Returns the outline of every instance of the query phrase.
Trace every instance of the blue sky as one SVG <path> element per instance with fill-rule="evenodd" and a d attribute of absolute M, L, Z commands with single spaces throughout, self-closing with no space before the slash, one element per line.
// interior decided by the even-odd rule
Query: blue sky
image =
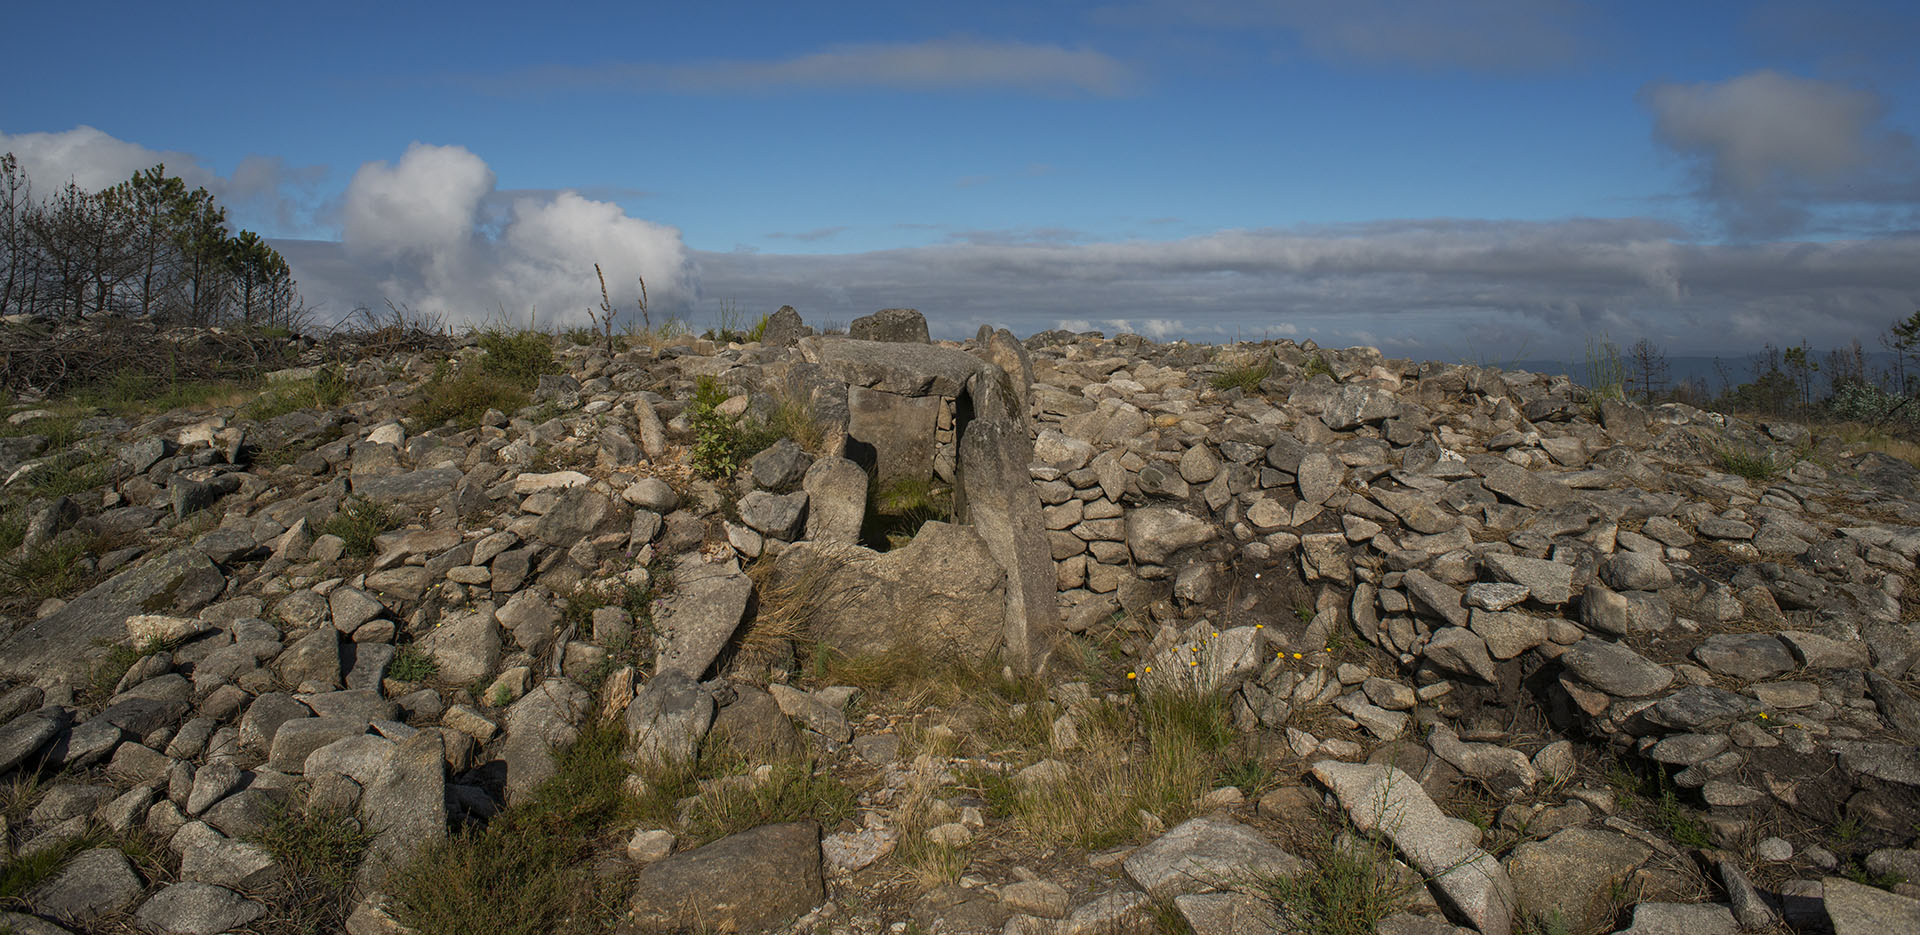
<path fill-rule="evenodd" d="M 1897 3 L 1587 3 L 1529 0 L 1147 1 L 1113 3 L 572 5 L 558 12 L 512 4 L 196 4 L 167 18 L 132 4 L 15 3 L 7 20 L 17 42 L 1 62 L 0 145 L 17 153 L 44 192 L 69 178 L 100 185 L 159 159 L 231 204 L 235 221 L 276 239 L 324 319 L 391 299 L 463 324 L 502 314 L 573 324 L 598 297 L 591 264 L 602 262 L 622 303 L 643 274 L 656 308 L 705 327 L 725 305 L 753 317 L 786 302 L 815 322 L 840 322 L 894 304 L 926 310 L 938 336 L 965 337 L 984 321 L 1024 334 L 1058 326 L 1213 340 L 1287 336 L 1416 356 L 1576 356 L 1589 335 L 1653 339 L 1672 353 L 1741 353 L 1767 341 L 1828 346 L 1872 337 L 1920 306 L 1919 12 Z"/>

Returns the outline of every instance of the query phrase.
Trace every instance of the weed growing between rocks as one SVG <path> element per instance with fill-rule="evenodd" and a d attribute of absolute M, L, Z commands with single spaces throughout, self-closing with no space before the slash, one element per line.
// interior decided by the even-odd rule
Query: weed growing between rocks
<path fill-rule="evenodd" d="M 696 474 L 711 480 L 729 477 L 753 456 L 769 446 L 781 436 L 760 421 L 721 411 L 721 407 L 729 398 L 727 389 L 715 378 L 702 375 L 696 382 L 695 395 L 688 408 L 687 415 L 694 437 L 689 453 L 691 465 Z"/>
<path fill-rule="evenodd" d="M 1764 481 L 1778 475 L 1784 467 L 1778 464 L 1770 453 L 1758 452 L 1732 445 L 1713 447 L 1712 458 L 1714 465 L 1725 472 L 1753 481 Z"/>
<path fill-rule="evenodd" d="M 1309 866 L 1295 876 L 1278 876 L 1257 881 L 1257 888 L 1290 928 L 1305 935 L 1373 935 L 1379 922 L 1403 908 L 1422 884 L 1418 874 L 1396 864 L 1390 847 L 1353 832 L 1322 841 L 1305 855 Z"/>
<path fill-rule="evenodd" d="M 619 722 L 605 721 L 585 725 L 574 743 L 555 753 L 556 773 L 538 786 L 526 801 L 512 804 L 481 827 L 465 829 L 426 848 L 390 880 L 390 910 L 397 921 L 421 935 L 467 935 L 479 931 L 518 935 L 607 931 L 617 913 L 618 881 L 595 877 L 580 861 L 612 834 L 630 826 L 637 813 L 635 800 L 623 790 L 629 769 L 623 757 L 627 738 Z"/>
<path fill-rule="evenodd" d="M 272 383 L 252 402 L 241 408 L 241 414 L 246 417 L 264 421 L 301 409 L 322 409 L 343 405 L 351 393 L 342 367 L 333 366 L 320 368 L 311 377 Z"/>
<path fill-rule="evenodd" d="M 1229 366 L 1211 379 L 1211 386 L 1217 390 L 1238 389 L 1247 394 L 1258 393 L 1261 382 L 1270 375 L 1272 368 L 1272 358 L 1263 356 L 1252 361 Z"/>
<path fill-rule="evenodd" d="M 366 855 L 375 835 L 350 813 L 323 809 L 308 810 L 281 804 L 272 811 L 266 823 L 251 839 L 285 868 L 282 897 L 275 901 L 281 917 L 272 921 L 291 932 L 316 935 L 342 930 L 352 904 L 351 886 L 354 870 Z"/>
<path fill-rule="evenodd" d="M 351 556 L 364 557 L 374 554 L 376 537 L 399 526 L 399 518 L 389 509 L 372 501 L 361 499 L 352 499 L 320 526 L 320 532 L 337 536 L 345 542 L 346 553 Z"/>
<path fill-rule="evenodd" d="M 414 645 L 400 646 L 388 668 L 387 677 L 396 681 L 410 683 L 423 681 L 432 677 L 438 672 L 438 665 L 433 656 Z"/>

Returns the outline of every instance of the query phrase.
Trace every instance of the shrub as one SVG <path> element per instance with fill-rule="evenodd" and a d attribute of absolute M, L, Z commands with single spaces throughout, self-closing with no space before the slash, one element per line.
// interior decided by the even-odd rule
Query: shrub
<path fill-rule="evenodd" d="M 525 801 L 508 807 L 479 829 L 464 830 L 430 846 L 389 880 L 391 909 L 397 921 L 421 935 L 462 935 L 482 931 L 519 935 L 608 931 L 618 914 L 613 881 L 596 878 L 580 860 L 602 836 L 628 829 L 637 816 L 634 800 L 622 790 L 629 770 L 624 760 L 626 734 L 615 720 L 588 723 L 573 743 L 555 754 L 555 774 L 541 783 Z"/>
<path fill-rule="evenodd" d="M 553 356 L 553 342 L 550 336 L 541 331 L 529 330 L 515 332 L 493 329 L 476 333 L 476 341 L 486 354 L 480 361 L 480 366 L 488 372 L 511 381 L 524 388 L 531 389 L 541 375 L 560 372 L 560 366 Z"/>
<path fill-rule="evenodd" d="M 694 432 L 694 442 L 689 453 L 691 464 L 696 473 L 708 479 L 719 479 L 731 476 L 747 460 L 773 443 L 779 437 L 758 421 L 730 416 L 717 410 L 728 398 L 727 390 L 712 376 L 702 376 L 697 380 L 695 395 L 688 409 L 688 416 Z"/>
<path fill-rule="evenodd" d="M 1337 381 L 1337 375 L 1322 354 L 1316 353 L 1310 357 L 1304 362 L 1302 372 L 1304 378 L 1310 378 L 1316 375 L 1324 375 Z"/>
<path fill-rule="evenodd" d="M 299 933 L 341 932 L 352 904 L 351 891 L 354 870 L 366 855 L 375 835 L 351 813 L 328 810 L 309 811 L 283 804 L 273 807 L 264 826 L 247 838 L 267 852 L 284 870 L 281 897 L 274 902 L 281 910 L 278 921 Z"/>
<path fill-rule="evenodd" d="M 1386 847 L 1369 839 L 1344 834 L 1339 840 L 1328 842 L 1301 873 L 1292 877 L 1276 877 L 1259 881 L 1259 888 L 1292 930 L 1327 935 L 1372 935 L 1378 922 L 1402 908 L 1421 883 L 1415 874 L 1396 874 L 1392 855 Z"/>

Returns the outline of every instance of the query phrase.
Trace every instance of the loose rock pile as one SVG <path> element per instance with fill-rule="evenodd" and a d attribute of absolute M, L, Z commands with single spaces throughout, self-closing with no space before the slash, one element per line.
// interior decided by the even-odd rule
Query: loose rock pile
<path fill-rule="evenodd" d="M 252 839 L 277 803 L 350 811 L 373 837 L 348 932 L 391 932 L 382 887 L 422 847 L 527 797 L 592 718 L 621 717 L 639 765 L 688 760 L 711 732 L 755 739 L 766 758 L 804 749 L 864 777 L 862 817 L 837 828 L 773 823 L 690 848 L 667 828 L 637 827 L 622 856 L 632 880 L 622 931 L 1105 933 L 1154 930 L 1176 915 L 1199 934 L 1287 930 L 1298 921 L 1249 882 L 1307 872 L 1284 827 L 1324 803 L 1425 887 L 1379 931 L 1920 931 L 1920 878 L 1920 638 L 1909 581 L 1920 553 L 1920 471 L 1894 459 L 1683 406 L 1598 401 L 1563 377 L 1408 361 L 1289 342 L 1222 349 L 1058 332 L 933 345 L 917 312 L 890 309 L 838 336 L 814 336 L 786 309 L 755 344 L 692 341 L 620 352 L 567 344 L 525 411 L 485 413 L 476 427 L 406 425 L 403 415 L 442 355 L 409 351 L 358 362 L 349 404 L 251 422 L 233 411 L 84 421 L 73 448 L 111 465 L 105 484 L 31 503 L 20 553 L 80 537 L 114 546 L 83 557 L 90 588 L 25 609 L 0 649 L 0 773 L 42 784 L 32 809 L 0 829 L 11 865 L 95 834 L 141 830 L 173 851 L 157 868 L 107 844 L 79 850 L 0 918 L 15 931 L 224 932 L 268 923 L 284 869 Z M 1041 676 L 1055 744 L 1067 748 L 1105 687 L 1054 676 L 1065 646 L 1102 646 L 1127 655 L 1134 689 L 1215 691 L 1285 783 L 1248 799 L 1229 785 L 1205 796 L 1194 818 L 1117 850 L 986 862 L 899 905 L 870 897 L 909 819 L 932 841 L 963 843 L 993 832 L 982 803 L 944 794 L 961 762 L 936 751 L 902 757 L 897 720 L 850 708 L 853 690 L 805 683 L 797 639 L 843 655 L 933 653 Z M 802 406 L 822 430 L 808 448 L 783 439 L 716 481 L 695 475 L 695 387 L 703 377 L 729 389 L 723 413 L 768 419 L 781 404 Z M 875 493 L 914 485 L 952 488 L 944 521 L 878 524 Z M 66 454 L 28 434 L 0 444 L 10 485 Z M 1765 453 L 1779 470 L 1758 481 L 1716 470 L 1729 449 Z M 396 519 L 355 556 L 337 516 Z M 91 684 L 115 645 L 136 657 L 110 685 Z M 1025 765 L 1018 782 L 1046 781 L 1047 760 Z"/>

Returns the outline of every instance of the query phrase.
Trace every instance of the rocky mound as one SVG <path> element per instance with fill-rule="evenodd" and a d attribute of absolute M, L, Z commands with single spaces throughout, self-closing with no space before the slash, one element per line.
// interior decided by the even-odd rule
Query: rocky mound
<path fill-rule="evenodd" d="M 593 872 L 620 892 L 620 930 L 1120 932 L 1183 924 L 1200 933 L 1310 929 L 1332 898 L 1310 885 L 1371 852 L 1364 877 L 1398 884 L 1366 924 L 1387 931 L 1905 931 L 1920 924 L 1920 725 L 1911 573 L 1920 550 L 1920 471 L 1786 426 L 1595 398 L 1565 379 L 1283 343 L 1216 348 L 1054 332 L 933 345 L 917 312 L 887 309 L 840 336 L 815 336 L 784 309 L 753 344 L 657 339 L 626 349 L 538 338 L 555 358 L 517 412 L 441 406 L 503 346 L 400 347 L 339 368 L 280 371 L 274 386 L 343 382 L 345 401 L 270 414 L 254 405 L 126 418 L 19 411 L 0 447 L 20 543 L 6 565 L 16 617 L 0 651 L 0 771 L 15 778 L 2 831 L 14 931 L 215 932 L 289 925 L 308 873 L 262 837 L 280 813 L 344 815 L 364 841 L 333 922 L 354 933 L 392 931 L 418 906 L 396 899 L 418 855 L 548 796 L 599 724 L 618 723 L 633 796 L 655 795 L 722 740 L 746 752 L 663 813 L 620 827 Z M 1114 725 L 1152 725 L 1167 697 L 1204 701 L 1256 780 L 1207 775 L 1151 808 L 1131 797 L 1113 829 L 1042 835 L 1037 803 L 1094 775 L 1136 776 L 1159 752 Z M 828 683 L 864 662 L 875 687 L 933 661 L 976 680 L 948 707 Z M 855 809 L 799 814 L 752 796 L 815 776 L 845 784 Z M 715 825 L 701 803 L 744 794 L 774 820 Z M 1026 734 L 998 736 L 972 716 L 984 704 Z"/>

